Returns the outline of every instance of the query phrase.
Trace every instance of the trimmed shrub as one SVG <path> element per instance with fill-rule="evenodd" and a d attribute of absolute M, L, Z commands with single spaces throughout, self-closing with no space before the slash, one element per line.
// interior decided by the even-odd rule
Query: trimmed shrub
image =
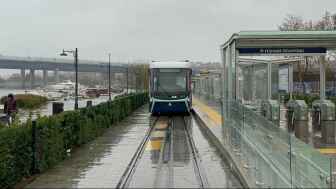
<path fill-rule="evenodd" d="M 305 95 L 297 94 L 293 94 L 293 99 L 296 100 L 303 100 L 307 103 L 308 107 L 311 107 L 313 102 L 314 101 L 320 98 L 318 97 L 320 96 L 310 95 Z M 286 104 L 289 100 L 289 94 L 285 94 L 287 95 L 284 95 L 284 101 Z"/>
<path fill-rule="evenodd" d="M 305 100 L 306 104 L 307 102 L 308 107 L 311 107 L 313 102 L 316 100 L 320 99 L 320 97 L 316 95 L 305 95 L 293 94 L 293 99 L 301 100 Z M 328 99 L 334 103 L 335 105 L 336 103 L 336 97 L 332 96 L 330 96 L 326 98 Z M 285 94 L 284 97 L 284 101 L 286 104 L 289 100 L 289 94 Z"/>
<path fill-rule="evenodd" d="M 0 130 L 0 188 L 6 188 L 14 185 L 18 182 L 24 177 L 30 175 L 32 170 L 32 139 L 31 130 L 28 126 L 23 128 L 8 128 Z"/>
<path fill-rule="evenodd" d="M 332 97 L 327 98 L 330 100 L 336 105 L 336 97 L 334 96 Z"/>
<path fill-rule="evenodd" d="M 113 101 L 102 103 L 94 107 L 82 108 L 76 111 L 67 111 L 57 115 L 46 117 L 48 116 L 41 117 L 36 120 L 36 124 L 33 128 L 31 121 L 19 126 L 12 128 L 4 128 L 0 130 L 0 188 L 8 188 L 12 187 L 24 177 L 29 176 L 36 172 L 42 172 L 54 166 L 67 157 L 68 150 L 86 143 L 92 140 L 103 133 L 106 128 L 128 116 L 135 109 L 148 102 L 148 97 L 146 93 L 141 93 L 121 97 Z M 33 133 L 36 133 L 36 137 L 33 137 Z"/>

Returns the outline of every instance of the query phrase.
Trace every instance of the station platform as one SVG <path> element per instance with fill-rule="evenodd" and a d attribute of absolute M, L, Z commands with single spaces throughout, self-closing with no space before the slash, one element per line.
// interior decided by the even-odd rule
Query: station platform
<path fill-rule="evenodd" d="M 244 177 L 243 172 L 238 166 L 235 162 L 234 157 L 229 152 L 226 148 L 224 144 L 226 143 L 225 138 L 225 132 L 222 126 L 222 122 L 223 120 L 221 114 L 221 110 L 220 103 L 203 97 L 197 97 L 193 96 L 193 112 L 201 124 L 205 129 L 208 137 L 220 152 L 223 157 L 228 161 L 233 172 L 235 176 L 239 179 L 241 183 L 244 188 L 248 188 L 249 186 L 247 182 L 247 178 Z"/>
<path fill-rule="evenodd" d="M 226 129 L 222 125 L 223 120 L 221 114 L 221 106 L 220 102 L 216 102 L 205 97 L 193 96 L 193 109 L 194 113 L 199 120 L 203 123 L 202 126 L 207 129 L 209 138 L 212 138 L 213 143 L 219 148 L 221 152 L 228 160 L 232 165 L 231 165 L 234 171 L 237 176 L 241 181 L 244 187 L 251 187 L 251 182 L 248 175 L 251 174 L 246 170 L 250 168 L 248 161 L 244 160 L 241 155 L 252 156 L 251 159 L 256 157 L 253 153 L 249 154 L 240 154 L 243 153 L 239 150 L 235 151 L 235 145 L 232 141 L 228 140 L 228 133 L 232 134 L 230 129 Z M 325 163 L 330 161 L 330 167 L 332 167 L 330 171 L 335 172 L 336 170 L 334 159 L 336 156 L 336 146 L 324 146 L 316 145 L 316 143 L 310 142 L 307 147 L 301 146 L 299 148 L 306 149 L 307 153 L 312 153 L 307 157 L 313 159 L 315 162 L 318 157 L 322 167 Z M 259 178 L 259 180 L 265 180 L 263 181 L 252 185 L 254 187 L 260 187 L 266 182 L 265 178 Z M 257 162 L 263 162 L 258 164 L 263 164 L 267 167 L 267 163 L 274 164 L 274 162 L 267 162 L 263 160 L 260 161 L 261 157 Z M 278 161 L 285 165 L 286 165 L 286 159 L 281 159 L 279 155 Z M 307 148 L 310 145 L 316 149 L 316 153 Z M 283 169 L 275 163 L 275 167 L 271 169 Z M 277 175 L 273 173 L 268 173 L 275 176 L 269 176 L 275 178 Z M 268 148 L 276 147 L 277 145 L 270 145 Z M 266 167 L 263 174 L 268 172 Z M 317 155 L 317 151 L 319 151 L 321 155 Z M 310 170 L 307 174 L 311 174 L 310 172 L 315 172 Z M 282 145 L 278 145 L 278 148 L 283 147 Z M 287 151 L 287 148 L 285 148 L 281 150 Z M 294 146 L 297 148 L 294 150 L 298 150 L 298 146 Z M 302 167 L 299 169 L 304 169 L 302 164 Z M 256 172 L 258 175 L 258 171 L 256 168 Z M 299 180 L 299 176 L 295 182 Z M 297 163 L 295 163 L 295 166 L 298 166 Z M 267 178 L 267 175 L 262 176 Z M 312 174 L 311 179 L 314 178 Z M 262 137 L 261 133 L 259 137 Z M 290 134 L 294 137 L 294 134 Z M 234 138 L 236 136 L 231 136 Z M 261 152 L 256 152 L 261 154 Z M 285 170 L 287 169 L 285 166 Z"/>
<path fill-rule="evenodd" d="M 221 108 L 219 102 L 218 103 L 205 99 L 207 98 L 201 97 L 194 97 L 193 100 L 193 105 L 195 112 L 196 113 L 200 115 L 207 123 L 207 125 L 212 132 L 215 134 L 217 133 L 217 137 L 221 137 L 218 133 L 220 133 L 220 128 L 222 119 L 221 116 Z M 327 155 L 331 156 L 336 157 L 336 147 L 335 145 L 325 146 L 321 145 L 317 138 L 313 138 L 314 136 L 310 128 L 310 134 L 311 138 L 309 144 L 313 146 L 321 153 Z M 283 122 L 286 122 L 284 117 L 279 121 Z M 286 126 L 282 126 L 281 128 L 286 129 L 287 125 Z M 285 116 L 283 112 L 283 110 L 281 116 L 283 117 Z"/>

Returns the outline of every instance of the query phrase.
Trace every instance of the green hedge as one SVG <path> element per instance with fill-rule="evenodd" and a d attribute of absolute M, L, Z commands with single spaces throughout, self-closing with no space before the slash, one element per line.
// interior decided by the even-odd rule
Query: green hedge
<path fill-rule="evenodd" d="M 311 107 L 313 102 L 314 101 L 319 99 L 319 96 L 313 95 L 307 95 L 297 94 L 293 94 L 293 96 L 292 96 L 294 100 L 303 100 L 307 103 L 308 107 Z M 284 101 L 286 104 L 289 100 L 289 94 L 285 94 L 284 97 Z"/>
<path fill-rule="evenodd" d="M 76 111 L 67 111 L 57 115 L 38 118 L 34 127 L 31 121 L 19 126 L 12 128 L 5 128 L 0 130 L 0 188 L 8 188 L 12 187 L 24 177 L 30 176 L 36 172 L 42 172 L 55 165 L 66 158 L 68 150 L 86 143 L 92 140 L 103 133 L 105 129 L 111 126 L 112 124 L 122 120 L 133 111 L 148 101 L 148 97 L 146 93 L 142 93 L 122 97 L 110 102 L 106 102 L 92 107 L 80 109 Z"/>
<path fill-rule="evenodd" d="M 316 95 L 307 95 L 293 94 L 293 99 L 298 100 L 305 100 L 306 104 L 307 102 L 308 107 L 311 107 L 313 102 L 316 100 L 320 99 L 320 97 Z M 331 101 L 336 105 L 336 97 L 331 96 L 333 97 L 327 97 L 327 99 Z M 289 100 L 289 94 L 282 95 L 284 96 L 284 101 L 286 104 Z"/>
<path fill-rule="evenodd" d="M 330 100 L 336 105 L 336 97 L 334 96 L 330 97 L 327 98 Z"/>

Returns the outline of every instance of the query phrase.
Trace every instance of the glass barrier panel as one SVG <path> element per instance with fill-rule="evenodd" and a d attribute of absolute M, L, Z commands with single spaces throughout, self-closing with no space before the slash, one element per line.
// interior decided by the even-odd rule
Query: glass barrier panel
<path fill-rule="evenodd" d="M 291 137 L 291 143 L 292 151 L 291 155 L 292 159 L 292 166 L 293 184 L 295 187 L 326 188 L 330 186 L 330 172 L 331 172 L 330 168 L 331 166 L 329 157 L 323 155 L 317 150 L 298 139 L 293 135 Z"/>
<path fill-rule="evenodd" d="M 251 141 L 255 145 L 254 147 L 258 149 L 269 161 L 273 166 L 277 168 L 279 173 L 283 175 L 284 179 L 285 177 L 287 181 L 290 181 L 289 151 L 289 135 L 281 130 L 273 123 L 269 121 L 264 117 L 249 108 L 244 109 L 245 120 L 244 127 L 246 132 L 245 132 L 247 139 Z"/>
<path fill-rule="evenodd" d="M 330 185 L 331 187 L 329 188 L 336 188 L 336 158 L 332 157 L 330 159 L 330 166 L 331 164 L 330 168 L 331 166 L 330 170 L 331 168 L 330 176 L 331 180 L 330 181 Z"/>

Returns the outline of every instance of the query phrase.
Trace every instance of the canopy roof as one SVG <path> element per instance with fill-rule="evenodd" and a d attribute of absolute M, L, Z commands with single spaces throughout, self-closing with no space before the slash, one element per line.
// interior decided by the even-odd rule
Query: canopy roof
<path fill-rule="evenodd" d="M 298 48 L 298 47 L 302 48 L 317 47 L 331 49 L 336 49 L 336 31 L 240 31 L 240 32 L 233 34 L 230 39 L 221 46 L 221 48 L 225 48 L 229 45 L 234 41 L 236 42 L 236 48 L 294 48 Z"/>

